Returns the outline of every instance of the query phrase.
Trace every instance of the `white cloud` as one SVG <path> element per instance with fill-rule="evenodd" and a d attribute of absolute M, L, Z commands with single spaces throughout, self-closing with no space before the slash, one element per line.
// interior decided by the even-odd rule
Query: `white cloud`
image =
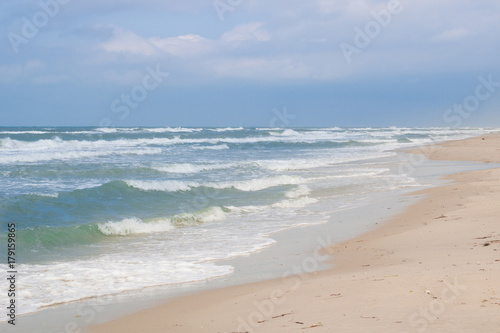
<path fill-rule="evenodd" d="M 38 59 L 32 59 L 23 64 L 19 64 L 3 66 L 0 67 L 0 82 L 12 82 L 17 80 L 34 74 L 45 68 L 45 63 Z"/>
<path fill-rule="evenodd" d="M 336 13 L 343 13 L 343 15 L 350 15 L 354 16 L 361 15 L 365 15 L 370 12 L 373 8 L 373 3 L 369 3 L 369 1 L 363 0 L 352 0 L 348 1 L 342 0 L 317 0 L 317 4 L 321 13 L 325 14 Z"/>
<path fill-rule="evenodd" d="M 237 26 L 233 29 L 225 33 L 221 36 L 221 40 L 227 42 L 236 42 L 253 40 L 260 41 L 268 41 L 271 39 L 271 35 L 263 29 L 262 30 L 263 24 L 262 22 L 253 22 L 249 23 L 243 24 Z"/>
<path fill-rule="evenodd" d="M 176 56 L 180 56 L 195 55 L 205 53 L 211 49 L 210 41 L 198 35 L 192 34 L 163 38 L 155 37 L 147 38 L 143 37 L 119 27 L 113 26 L 113 35 L 112 39 L 101 44 L 102 49 L 111 53 L 121 53 L 144 56 L 155 56 L 159 55 L 163 52 Z"/>
<path fill-rule="evenodd" d="M 215 75 L 219 77 L 240 78 L 264 80 L 268 82 L 285 79 L 310 80 L 325 80 L 339 78 L 346 75 L 346 68 L 340 60 L 338 55 L 330 53 L 313 53 L 309 54 L 298 54 L 285 56 L 230 58 L 217 59 L 209 64 Z"/>
<path fill-rule="evenodd" d="M 458 41 L 471 34 L 469 30 L 461 28 L 459 28 L 455 29 L 447 30 L 433 37 L 432 40 L 437 41 Z"/>
<path fill-rule="evenodd" d="M 130 31 L 125 30 L 119 27 L 114 27 L 113 33 L 113 37 L 111 40 L 101 44 L 102 48 L 108 52 L 122 53 L 129 53 L 135 55 L 142 55 L 149 56 L 153 55 L 157 53 L 157 49 L 150 42 L 134 33 Z"/>
<path fill-rule="evenodd" d="M 391 22 L 379 32 L 360 53 L 353 56 L 353 62 L 348 66 L 338 45 L 342 42 L 354 44 L 355 28 L 364 29 L 367 23 L 375 20 L 370 13 L 386 9 L 390 0 L 278 0 L 274 1 L 246 0 L 227 14 L 227 21 L 220 23 L 210 1 L 208 13 L 182 2 L 182 12 L 188 14 L 185 20 L 168 21 L 160 15 L 151 15 L 151 21 L 140 21 L 121 27 L 105 24 L 94 28 L 91 38 L 86 35 L 68 35 L 67 38 L 78 38 L 79 47 L 87 52 L 68 52 L 69 55 L 77 54 L 80 67 L 58 63 L 51 73 L 69 73 L 73 77 L 90 76 L 118 84 L 140 80 L 141 75 L 127 70 L 141 68 L 147 64 L 162 63 L 180 79 L 189 82 L 216 77 L 247 78 L 267 80 L 308 79 L 337 79 L 370 75 L 390 75 L 389 73 L 435 72 L 436 68 L 441 71 L 469 66 L 471 69 L 498 68 L 494 59 L 498 38 L 494 33 L 499 26 L 500 1 L 488 0 L 480 5 L 465 1 L 443 0 L 437 3 L 430 0 L 402 1 L 402 12 L 391 16 Z M 159 8 L 165 8 L 162 0 L 146 0 L 151 6 L 143 9 L 158 12 Z M 36 76 L 39 83 L 58 79 L 53 77 L 44 77 L 38 72 L 29 77 L 31 83 Z M 155 33 L 145 35 L 132 27 L 144 26 Z M 227 27 L 228 22 L 245 16 L 246 21 Z M 205 28 L 200 24 L 192 24 L 196 18 L 209 25 Z M 180 31 L 174 35 L 164 32 Z M 9 74 L 4 67 L 0 72 Z M 118 1 L 115 6 L 121 6 L 122 2 Z M 133 0 L 125 0 L 132 5 Z M 118 10 L 115 15 L 123 15 Z M 121 16 L 123 21 L 129 16 Z M 479 58 L 488 60 L 478 62 Z"/>
<path fill-rule="evenodd" d="M 175 37 L 163 38 L 151 38 L 147 40 L 154 45 L 159 49 L 168 53 L 175 56 L 187 56 L 200 55 L 208 52 L 212 49 L 213 41 L 206 39 L 201 36 L 193 34 L 188 34 Z"/>
<path fill-rule="evenodd" d="M 271 39 L 270 34 L 264 30 L 262 22 L 252 22 L 239 25 L 231 30 L 226 32 L 218 39 L 208 39 L 196 34 L 189 34 L 165 38 L 155 37 L 145 38 L 122 28 L 113 26 L 113 35 L 112 39 L 100 44 L 101 48 L 110 53 L 121 53 L 144 56 L 156 56 L 165 53 L 178 57 L 197 56 L 202 56 L 231 44 L 253 41 L 263 42 Z"/>

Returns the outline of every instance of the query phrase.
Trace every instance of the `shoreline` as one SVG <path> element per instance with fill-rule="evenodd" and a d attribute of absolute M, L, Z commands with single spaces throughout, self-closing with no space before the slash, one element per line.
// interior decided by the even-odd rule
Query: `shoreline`
<path fill-rule="evenodd" d="M 267 235 L 276 241 L 273 245 L 261 251 L 255 252 L 247 256 L 240 256 L 217 261 L 218 265 L 231 265 L 236 269 L 232 274 L 203 281 L 153 287 L 110 295 L 98 296 L 47 307 L 35 312 L 20 315 L 21 321 L 14 331 L 33 330 L 42 333 L 65 332 L 65 327 L 69 327 L 71 331 L 77 331 L 92 325 L 108 322 L 139 311 L 156 307 L 177 298 L 195 294 L 208 290 L 214 290 L 232 286 L 279 278 L 284 268 L 299 263 L 316 249 L 318 243 L 314 240 L 332 230 L 339 232 L 330 239 L 323 240 L 322 244 L 336 243 L 351 238 L 375 227 L 379 223 L 411 203 L 412 198 L 400 197 L 401 194 L 414 191 L 410 188 L 404 188 L 400 193 L 380 194 L 371 198 L 368 203 L 356 207 L 334 212 L 334 216 L 344 221 L 355 220 L 360 222 L 352 227 L 345 223 L 332 221 L 283 230 Z M 433 179 L 436 171 L 448 167 L 455 167 L 459 169 L 475 169 L 479 165 L 453 165 L 445 164 L 431 167 L 429 173 Z M 318 270 L 329 268 L 331 264 L 326 259 L 318 264 Z M 426 181 L 426 186 L 435 186 L 432 181 Z M 5 322 L 0 324 L 1 329 Z"/>
<path fill-rule="evenodd" d="M 140 332 L 233 332 L 238 331 L 273 332 L 281 330 L 302 332 L 307 328 L 321 331 L 362 329 L 374 331 L 416 332 L 425 328 L 477 332 L 498 327 L 500 323 L 495 317 L 500 301 L 500 294 L 491 276 L 499 278 L 500 254 L 495 253 L 500 247 L 500 228 L 494 224 L 500 174 L 500 169 L 488 169 L 446 176 L 453 183 L 410 194 L 424 196 L 421 200 L 374 230 L 350 240 L 325 248 L 326 253 L 333 255 L 334 268 L 307 274 L 293 274 L 293 270 L 283 278 L 206 291 L 193 295 L 174 299 L 164 305 L 90 328 L 87 332 L 106 332 L 111 331 Z M 430 158 L 436 160 L 473 160 L 489 163 L 499 163 L 498 152 L 500 145 L 500 134 L 490 134 L 483 137 L 441 143 L 425 151 Z M 325 253 L 314 251 L 313 255 L 303 259 L 311 264 L 324 258 Z M 481 227 L 467 222 L 475 216 L 481 216 Z M 474 318 L 467 318 L 471 312 Z"/>

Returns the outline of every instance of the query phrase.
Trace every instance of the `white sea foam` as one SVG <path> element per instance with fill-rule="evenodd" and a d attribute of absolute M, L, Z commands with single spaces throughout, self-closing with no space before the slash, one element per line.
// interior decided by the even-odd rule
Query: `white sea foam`
<path fill-rule="evenodd" d="M 238 214 L 263 214 L 271 210 L 287 208 L 302 208 L 319 201 L 317 199 L 308 197 L 307 195 L 310 194 L 310 190 L 305 186 L 300 185 L 297 189 L 287 192 L 286 195 L 289 199 L 285 199 L 269 205 L 253 206 L 228 206 L 226 207 L 230 212 Z"/>
<path fill-rule="evenodd" d="M 222 150 L 229 149 L 229 146 L 226 144 L 219 144 L 221 145 L 205 146 L 193 146 L 190 148 L 197 150 Z"/>
<path fill-rule="evenodd" d="M 198 132 L 204 130 L 201 128 L 184 128 L 180 127 L 174 128 L 166 127 L 168 128 L 144 128 L 145 132 L 160 133 L 172 132 L 181 133 L 189 133 Z"/>
<path fill-rule="evenodd" d="M 180 139 L 129 139 L 107 140 L 98 140 L 94 141 L 82 140 L 63 140 L 59 137 L 55 137 L 51 139 L 43 139 L 35 141 L 25 141 L 15 140 L 10 138 L 0 139 L 0 152 L 16 152 L 46 150 L 56 151 L 57 150 L 71 151 L 78 150 L 90 150 L 95 151 L 112 149 L 117 150 L 129 148 L 135 148 L 141 146 L 168 144 L 178 143 Z"/>
<path fill-rule="evenodd" d="M 393 136 L 416 134 L 412 142 L 432 142 L 428 135 L 438 140 L 481 134 L 479 130 L 431 129 L 318 129 L 262 129 L 253 135 L 250 129 L 248 136 L 225 135 L 223 129 L 215 129 L 206 137 L 192 129 L 173 128 L 148 130 L 138 128 L 128 137 L 125 129 L 116 129 L 121 138 L 112 140 L 68 140 L 70 133 L 49 139 L 30 141 L 0 139 L 0 163 L 16 163 L 20 161 L 49 161 L 61 159 L 64 163 L 39 163 L 32 167 L 56 171 L 69 165 L 66 159 L 83 159 L 70 183 L 60 182 L 59 175 L 48 181 L 44 179 L 20 180 L 23 192 L 46 193 L 70 191 L 84 183 L 86 187 L 93 177 L 89 171 L 94 163 L 96 168 L 106 167 L 118 160 L 111 170 L 120 170 L 120 176 L 94 176 L 98 185 L 124 178 L 129 186 L 146 191 L 179 192 L 204 187 L 252 192 L 282 186 L 268 193 L 239 193 L 225 206 L 225 195 L 211 197 L 210 205 L 222 205 L 202 210 L 153 219 L 133 217 L 98 223 L 99 231 L 109 237 L 110 241 L 94 243 L 88 249 L 99 249 L 87 261 L 58 250 L 52 262 L 46 265 L 33 265 L 21 264 L 18 269 L 31 278 L 19 280 L 19 295 L 20 313 L 28 312 L 47 305 L 163 284 L 197 281 L 231 273 L 233 267 L 216 265 L 213 261 L 237 255 L 247 255 L 271 245 L 274 241 L 267 236 L 277 231 L 296 226 L 324 222 L 327 218 L 322 200 L 329 195 L 348 194 L 348 204 L 377 191 L 419 185 L 414 178 L 393 174 L 376 163 L 360 162 L 342 165 L 338 163 L 395 155 L 385 150 L 401 147 L 407 143 L 398 143 Z M 323 148 L 287 145 L 285 152 L 279 145 L 263 145 L 254 150 L 235 147 L 228 151 L 202 151 L 210 147 L 229 148 L 227 144 L 255 144 L 273 142 L 346 142 L 351 140 L 378 143 L 373 147 Z M 16 167 L 2 165 L 2 174 L 9 186 L 14 180 Z M 112 157 L 127 153 L 154 154 L 151 158 L 138 158 L 116 159 Z M 139 137 L 137 133 L 155 133 L 172 132 L 172 135 L 146 135 Z M 159 175 L 148 169 L 152 164 L 155 169 L 169 174 Z M 31 169 L 21 165 L 23 175 L 28 174 Z M 223 169 L 225 178 L 218 178 L 223 172 L 209 172 Z M 150 214 L 156 216 L 167 213 L 157 211 Z M 113 158 L 96 160 L 91 157 L 108 157 Z M 6 265 L 0 263 L 0 270 L 7 270 Z M 98 130 L 86 134 L 104 133 Z M 67 195 L 60 195 L 59 200 L 64 200 Z M 163 180 L 167 176 L 176 180 Z M 141 213 L 129 213 L 133 216 Z"/>
<path fill-rule="evenodd" d="M 124 132 L 132 132 L 140 130 L 141 129 L 136 127 L 132 128 L 127 128 L 103 127 L 99 127 L 89 132 L 85 131 L 77 132 L 79 131 L 71 132 L 67 132 L 65 133 L 80 134 L 86 134 L 103 133 L 108 134 Z"/>
<path fill-rule="evenodd" d="M 175 164 L 164 166 L 156 166 L 152 168 L 155 170 L 168 173 L 187 174 L 213 170 L 225 169 L 233 167 L 237 165 L 232 163 L 226 164 L 202 164 L 182 163 Z"/>
<path fill-rule="evenodd" d="M 327 131 L 341 131 L 345 130 L 345 129 L 338 127 L 330 127 L 326 128 L 318 128 L 318 130 Z"/>
<path fill-rule="evenodd" d="M 381 168 L 377 169 L 373 168 L 359 169 L 352 168 L 344 171 L 343 173 L 318 177 L 309 178 L 310 181 L 320 181 L 330 179 L 335 179 L 356 178 L 360 179 L 367 178 L 372 178 L 380 176 L 382 174 L 390 172 L 390 169 L 385 168 Z"/>
<path fill-rule="evenodd" d="M 117 128 L 118 131 L 125 132 L 129 132 L 141 130 L 141 128 L 135 127 L 131 128 L 127 127 L 123 128 Z"/>
<path fill-rule="evenodd" d="M 97 131 L 93 130 L 91 131 L 75 131 L 53 132 L 54 133 L 71 134 L 100 134 L 103 132 L 101 131 Z"/>
<path fill-rule="evenodd" d="M 278 176 L 252 179 L 248 180 L 228 182 L 221 182 L 217 183 L 213 182 L 209 183 L 204 183 L 185 181 L 170 180 L 162 181 L 138 180 L 127 180 L 125 181 L 129 186 L 146 191 L 162 191 L 167 192 L 188 191 L 197 187 L 208 187 L 218 189 L 235 189 L 248 192 L 263 190 L 269 188 L 286 185 L 293 185 L 305 183 L 307 181 L 299 176 L 291 176 L 284 175 Z"/>
<path fill-rule="evenodd" d="M 205 184 L 205 186 L 212 187 L 220 189 L 225 189 L 234 188 L 241 191 L 258 191 L 273 187 L 287 185 L 292 185 L 301 184 L 307 181 L 299 176 L 291 176 L 283 175 L 279 176 L 272 177 L 255 179 L 243 181 Z"/>
<path fill-rule="evenodd" d="M 32 130 L 30 131 L 0 131 L 0 135 L 5 134 L 9 135 L 16 134 L 47 134 L 51 132 L 41 131 Z"/>
<path fill-rule="evenodd" d="M 19 141 L 8 138 L 0 139 L 0 152 L 4 148 L 27 149 L 32 149 L 63 148 L 68 150 L 78 148 L 87 148 L 98 149 L 114 147 L 132 147 L 154 145 L 163 145 L 194 144 L 193 149 L 228 149 L 227 144 L 230 143 L 238 144 L 266 142 L 312 143 L 318 141 L 345 142 L 345 138 L 342 138 L 340 134 L 336 133 L 311 132 L 296 134 L 288 133 L 291 135 L 283 135 L 263 137 L 252 137 L 232 138 L 228 137 L 212 138 L 182 138 L 178 137 L 170 138 L 147 138 L 127 139 L 103 140 L 90 141 L 84 140 L 63 140 L 57 136 L 52 139 L 44 139 L 36 141 Z M 199 146 L 204 144 L 209 144 L 215 146 Z"/>
<path fill-rule="evenodd" d="M 0 160 L 0 164 L 23 163 L 28 163 L 45 161 L 56 160 L 63 160 L 80 159 L 94 157 L 100 157 L 114 155 L 152 155 L 161 154 L 162 150 L 159 148 L 146 148 L 142 149 L 116 150 L 85 151 L 50 152 L 32 152 L 21 154 L 4 155 Z"/>
<path fill-rule="evenodd" d="M 167 192 L 188 191 L 195 187 L 199 187 L 201 184 L 194 182 L 189 182 L 172 180 L 162 181 L 154 181 L 132 180 L 126 180 L 127 185 L 141 190 L 148 191 L 160 191 Z"/>
<path fill-rule="evenodd" d="M 334 159 L 290 159 L 286 160 L 261 160 L 256 162 L 260 167 L 268 169 L 274 171 L 293 171 L 310 169 L 327 166 L 332 163 L 334 163 Z"/>
<path fill-rule="evenodd" d="M 273 127 L 269 128 L 257 128 L 254 130 L 259 131 L 276 131 L 283 130 L 283 128 L 277 127 Z"/>
<path fill-rule="evenodd" d="M 304 135 L 304 134 L 294 131 L 296 130 L 289 129 L 287 129 L 282 132 L 270 132 L 271 135 L 280 136 L 297 136 Z"/>
<path fill-rule="evenodd" d="M 308 186 L 301 184 L 303 185 L 300 185 L 295 189 L 288 191 L 285 193 L 286 197 L 291 198 L 297 198 L 309 195 L 311 192 L 311 191 Z"/>
<path fill-rule="evenodd" d="M 31 195 L 32 195 L 44 197 L 58 198 L 59 197 L 59 193 L 41 193 L 35 192 L 31 192 L 26 194 Z"/>
<path fill-rule="evenodd" d="M 198 262 L 182 260 L 168 259 L 162 255 L 162 251 L 158 248 L 156 253 L 139 254 L 128 252 L 117 254 L 108 254 L 96 257 L 91 260 L 80 260 L 64 262 L 56 262 L 49 265 L 33 265 L 21 264 L 16 267 L 30 278 L 31 279 L 19 279 L 18 284 L 18 295 L 19 309 L 18 314 L 33 312 L 43 307 L 86 298 L 114 294 L 126 291 L 137 290 L 147 287 L 192 281 L 200 281 L 218 276 L 228 275 L 233 271 L 233 267 L 226 265 L 216 265 L 212 262 Z M 1 264 L 0 269 L 7 270 L 7 265 Z M 142 293 L 148 293 L 145 289 Z"/>
<path fill-rule="evenodd" d="M 111 128 L 101 127 L 103 128 L 99 128 L 95 129 L 96 131 L 104 133 L 116 133 L 118 130 L 115 128 Z"/>
<path fill-rule="evenodd" d="M 307 131 L 306 133 L 300 133 L 292 129 L 285 129 L 281 134 L 281 136 L 295 136 L 306 135 Z M 317 133 L 315 132 L 314 132 L 315 134 Z"/>
<path fill-rule="evenodd" d="M 104 234 L 109 236 L 114 235 L 124 236 L 129 235 L 149 234 L 153 233 L 166 232 L 170 231 L 176 228 L 176 226 L 186 226 L 201 223 L 207 223 L 226 219 L 226 215 L 220 207 L 209 207 L 209 208 L 193 213 L 182 213 L 174 216 L 147 220 L 145 221 L 136 217 L 128 218 L 118 221 L 110 221 L 98 224 L 98 229 Z"/>
<path fill-rule="evenodd" d="M 270 205 L 254 206 L 238 206 L 240 207 L 233 206 L 229 206 L 225 207 L 232 213 L 241 215 L 252 214 L 258 214 L 264 216 L 268 214 L 276 214 L 276 209 L 293 208 L 302 208 L 319 201 L 316 198 L 302 197 L 303 198 L 291 199 L 285 199 Z"/>
<path fill-rule="evenodd" d="M 281 132 L 277 132 L 276 135 L 264 136 L 252 136 L 237 138 L 228 137 L 212 138 L 180 138 L 179 136 L 172 138 L 144 138 L 105 140 L 88 141 L 86 140 L 63 140 L 57 136 L 52 139 L 44 139 L 36 141 L 21 141 L 8 138 L 0 139 L 0 152 L 48 149 L 62 149 L 66 151 L 91 149 L 92 150 L 115 149 L 120 149 L 149 146 L 161 146 L 184 145 L 189 144 L 194 149 L 202 150 L 209 149 L 219 150 L 224 149 L 229 149 L 228 144 L 253 144 L 270 142 L 281 143 L 315 143 L 322 142 L 345 143 L 351 140 L 366 143 L 384 143 L 397 142 L 388 132 L 359 133 L 354 131 L 346 132 L 312 131 L 298 132 L 294 130 L 288 129 Z M 453 135 L 458 135 L 454 131 Z"/>
<path fill-rule="evenodd" d="M 130 218 L 115 222 L 108 222 L 98 225 L 99 230 L 106 235 L 118 235 L 122 236 L 127 235 L 148 233 L 163 232 L 171 230 L 175 228 L 171 223 L 169 219 L 162 220 L 158 220 L 154 222 L 145 223 L 141 219 L 137 218 Z"/>
<path fill-rule="evenodd" d="M 206 223 L 216 221 L 224 220 L 227 216 L 223 209 L 219 207 L 208 207 L 210 208 L 193 213 L 185 213 L 179 214 L 169 218 L 169 222 L 177 226 L 183 226 L 190 225 L 194 223 Z"/>
<path fill-rule="evenodd" d="M 273 207 L 284 208 L 301 208 L 311 204 L 314 203 L 318 202 L 318 200 L 314 198 L 304 197 L 297 199 L 293 199 L 283 200 L 273 205 Z"/>
<path fill-rule="evenodd" d="M 242 127 L 234 128 L 228 127 L 226 128 L 208 128 L 209 131 L 219 132 L 236 131 L 240 131 L 245 129 Z"/>

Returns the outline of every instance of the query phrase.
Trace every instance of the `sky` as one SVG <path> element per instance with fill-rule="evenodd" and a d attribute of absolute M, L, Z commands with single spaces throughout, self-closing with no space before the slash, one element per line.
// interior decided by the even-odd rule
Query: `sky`
<path fill-rule="evenodd" d="M 452 127 L 463 126 L 500 127 L 500 2 L 495 0 L 172 0 L 17 0 L 0 2 L 0 126 L 242 126 L 279 127 L 340 126 L 344 127 L 427 126 Z"/>

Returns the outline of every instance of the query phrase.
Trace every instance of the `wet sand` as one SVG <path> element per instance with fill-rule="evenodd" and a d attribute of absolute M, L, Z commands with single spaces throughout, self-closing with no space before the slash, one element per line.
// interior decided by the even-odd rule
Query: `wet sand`
<path fill-rule="evenodd" d="M 207 291 L 173 300 L 161 306 L 90 328 L 89 332 L 334 332 L 499 332 L 500 322 L 500 185 L 500 168 L 449 175 L 450 184 L 413 193 L 422 196 L 421 200 L 375 230 L 345 242 L 325 247 L 302 260 L 302 265 L 284 270 L 283 278 Z M 441 145 L 415 150 L 416 154 L 423 153 L 435 160 L 476 161 L 500 163 L 500 134 L 491 134 L 486 136 L 465 140 L 447 142 Z M 304 267 L 311 267 L 324 260 L 326 255 L 332 256 L 334 268 L 314 273 L 304 273 Z M 415 155 L 415 164 L 420 158 Z"/>

